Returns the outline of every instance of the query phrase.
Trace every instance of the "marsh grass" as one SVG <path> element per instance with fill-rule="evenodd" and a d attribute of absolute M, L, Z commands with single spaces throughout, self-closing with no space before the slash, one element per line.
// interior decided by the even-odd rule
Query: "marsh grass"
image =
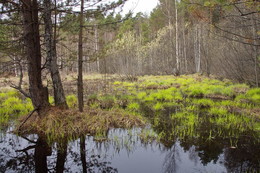
<path fill-rule="evenodd" d="M 67 136 L 73 137 L 75 135 L 88 133 L 103 136 L 106 134 L 106 130 L 113 127 L 118 127 L 127 128 L 134 124 L 138 125 L 143 124 L 143 117 L 147 117 L 155 127 L 163 125 L 168 132 L 164 131 L 156 132 L 158 134 L 157 138 L 162 138 L 165 142 L 167 138 L 174 139 L 178 136 L 183 139 L 188 136 L 197 137 L 201 135 L 198 131 L 208 124 L 212 127 L 207 133 L 207 138 L 212 139 L 218 136 L 223 136 L 227 137 L 229 133 L 235 137 L 247 130 L 256 130 L 259 134 L 260 108 L 260 92 L 259 88 L 251 88 L 245 84 L 235 84 L 228 80 L 219 80 L 199 75 L 185 75 L 177 77 L 171 76 L 146 76 L 138 77 L 138 81 L 125 81 L 113 79 L 109 85 L 111 88 L 108 90 L 96 90 L 93 94 L 92 92 L 84 98 L 87 102 L 88 110 L 81 114 L 73 109 L 77 107 L 77 99 L 75 95 L 68 95 L 66 99 L 71 110 L 62 111 L 54 109 L 44 119 L 42 123 L 35 115 L 26 126 L 31 133 L 35 128 L 38 133 L 44 133 L 51 139 L 56 139 Z M 5 114 L 0 116 L 1 121 L 6 121 L 11 116 L 18 113 L 19 115 L 26 114 L 32 109 L 30 101 L 23 98 L 19 93 L 12 91 L 5 91 L 0 93 L 0 103 L 2 107 L 7 110 Z M 96 85 L 99 80 L 103 80 L 101 75 L 93 78 L 85 78 L 89 81 L 93 80 Z M 234 128 L 233 132 L 226 132 L 228 128 L 231 129 Z M 14 105 L 15 102 L 17 106 L 6 106 L 9 105 Z M 28 109 L 23 105 L 28 104 Z M 53 102 L 52 96 L 49 102 Z M 23 129 L 24 133 L 27 130 Z"/>
<path fill-rule="evenodd" d="M 7 125 L 10 120 L 14 120 L 18 117 L 26 114 L 33 110 L 33 106 L 29 98 L 23 98 L 21 94 L 18 92 L 14 90 L 6 90 L 5 92 L 1 92 L 0 95 L 0 124 L 3 125 Z"/>
<path fill-rule="evenodd" d="M 258 99 L 260 95 L 258 89 L 251 89 L 245 84 L 235 84 L 228 80 L 219 80 L 196 75 L 190 75 L 186 76 L 175 77 L 171 76 L 149 76 L 139 77 L 138 82 L 135 82 L 135 90 L 124 90 L 133 96 L 134 102 L 130 102 L 127 108 L 131 108 L 132 112 L 141 112 L 143 116 L 148 117 L 151 121 L 152 126 L 156 129 L 157 139 L 164 142 L 179 139 L 191 139 L 202 138 L 209 141 L 218 138 L 225 139 L 230 138 L 230 146 L 237 142 L 238 137 L 252 131 L 256 132 L 259 137 L 259 123 L 260 117 L 256 115 L 260 113 L 258 108 L 259 104 Z M 124 87 L 117 83 L 117 89 L 121 91 Z M 144 133 L 144 139 L 146 138 Z"/>
<path fill-rule="evenodd" d="M 129 114 L 122 110 L 118 109 L 106 111 L 105 110 L 88 108 L 82 113 L 77 111 L 73 109 L 67 110 L 61 110 L 57 108 L 52 107 L 48 114 L 41 119 L 37 116 L 36 112 L 18 131 L 19 124 L 17 124 L 16 132 L 22 134 L 29 134 L 34 133 L 46 136 L 48 137 L 49 141 L 58 141 L 61 139 L 66 138 L 73 139 L 85 134 L 96 135 L 105 135 L 110 128 L 124 128 L 141 127 L 145 125 L 145 120 L 141 116 Z M 24 116 L 20 118 L 19 122 L 23 122 L 27 116 Z"/>

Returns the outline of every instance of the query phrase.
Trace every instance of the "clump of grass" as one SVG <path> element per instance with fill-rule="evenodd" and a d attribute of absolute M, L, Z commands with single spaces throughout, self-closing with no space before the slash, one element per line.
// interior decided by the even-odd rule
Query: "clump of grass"
<path fill-rule="evenodd" d="M 246 95 L 248 98 L 248 99 L 257 104 L 260 104 L 260 88 L 255 88 L 248 90 L 248 92 L 246 94 Z"/>
<path fill-rule="evenodd" d="M 230 87 L 233 91 L 234 93 L 239 94 L 244 94 L 249 90 L 249 86 L 245 84 L 232 84 L 234 85 L 230 85 Z"/>
<path fill-rule="evenodd" d="M 68 95 L 66 98 L 67 103 L 70 109 L 71 108 L 76 108 L 78 104 L 77 97 L 74 95 Z"/>
<path fill-rule="evenodd" d="M 105 109 L 111 109 L 114 105 L 115 107 L 116 99 L 113 95 L 110 95 L 106 94 L 108 95 L 104 95 L 99 98 L 100 106 L 100 108 Z"/>
<path fill-rule="evenodd" d="M 187 94 L 189 97 L 195 97 L 202 98 L 204 95 L 205 91 L 203 90 L 204 88 L 200 85 L 193 85 L 184 90 Z"/>
<path fill-rule="evenodd" d="M 116 103 L 119 107 L 124 109 L 128 107 L 127 106 L 131 101 L 132 103 L 132 101 L 135 97 L 131 95 L 125 94 L 120 94 L 122 95 L 117 95 L 115 96 L 116 100 L 115 103 L 116 101 Z"/>
<path fill-rule="evenodd" d="M 123 83 L 120 81 L 116 81 L 112 84 L 117 85 L 121 85 Z"/>
<path fill-rule="evenodd" d="M 236 98 L 235 100 L 239 102 L 249 103 L 253 103 L 259 105 L 260 105 L 260 88 L 253 88 L 249 90 L 245 93 L 247 94 L 239 94 Z"/>
<path fill-rule="evenodd" d="M 226 116 L 228 113 L 227 109 L 226 109 L 223 107 L 212 107 L 208 112 L 210 113 L 208 114 L 219 116 Z"/>
<path fill-rule="evenodd" d="M 164 108 L 162 103 L 161 102 L 157 102 L 153 107 L 154 110 L 159 111 L 157 110 L 162 110 Z"/>
<path fill-rule="evenodd" d="M 53 96 L 49 96 L 49 103 L 54 106 L 54 101 L 55 103 L 54 98 Z"/>
<path fill-rule="evenodd" d="M 147 93 L 143 91 L 144 92 L 140 92 L 137 94 L 137 98 L 140 100 L 143 100 L 147 95 Z"/>
<path fill-rule="evenodd" d="M 0 93 L 0 124 L 5 124 L 9 122 L 9 120 L 13 120 L 18 117 L 22 115 L 28 114 L 29 112 L 33 110 L 33 106 L 30 99 L 22 99 L 22 97 L 20 93 L 16 91 L 12 90 L 9 91 Z"/>
<path fill-rule="evenodd" d="M 92 105 L 98 102 L 97 94 L 92 94 L 87 97 L 88 98 L 87 102 L 87 105 L 91 106 Z"/>
<path fill-rule="evenodd" d="M 204 99 L 195 99 L 191 102 L 200 108 L 202 109 L 205 108 L 209 108 L 215 105 L 215 102 L 213 100 L 209 99 L 208 99 L 202 98 Z"/>
<path fill-rule="evenodd" d="M 94 109 L 88 108 L 82 113 L 72 109 L 68 110 L 61 110 L 55 107 L 53 107 L 43 118 L 39 118 L 36 113 L 26 121 L 26 122 L 18 131 L 19 124 L 17 125 L 17 129 L 16 131 L 22 134 L 29 134 L 31 133 L 42 134 L 48 137 L 49 140 L 53 141 L 57 141 L 62 138 L 73 138 L 77 137 L 81 135 L 89 134 L 93 135 L 98 134 L 103 134 L 111 128 L 122 128 L 143 127 L 145 124 L 145 120 L 141 116 L 129 114 L 124 111 L 117 109 L 107 111 L 99 109 Z M 22 122 L 26 119 L 26 115 L 19 120 Z"/>
<path fill-rule="evenodd" d="M 128 110 L 137 112 L 140 108 L 140 106 L 137 102 L 133 102 L 133 103 L 128 104 L 127 108 Z"/>
<path fill-rule="evenodd" d="M 205 90 L 205 94 L 208 95 L 219 95 L 228 96 L 232 96 L 233 94 L 233 90 L 231 88 L 227 87 L 226 87 L 223 85 L 208 85 L 206 89 Z"/>

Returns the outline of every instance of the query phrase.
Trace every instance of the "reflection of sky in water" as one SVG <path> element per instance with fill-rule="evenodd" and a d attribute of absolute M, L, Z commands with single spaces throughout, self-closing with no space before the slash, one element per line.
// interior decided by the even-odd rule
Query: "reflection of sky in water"
<path fill-rule="evenodd" d="M 165 172 L 169 173 L 174 172 L 227 172 L 223 164 L 223 154 L 219 156 L 219 159 L 215 165 L 212 161 L 205 166 L 202 165 L 198 156 L 198 152 L 195 151 L 195 147 L 191 147 L 188 151 L 184 151 L 178 141 L 173 145 L 171 149 L 167 149 L 161 144 L 154 143 L 148 144 L 141 143 L 140 139 L 136 136 L 140 129 L 136 129 L 132 131 L 127 131 L 118 129 L 110 131 L 108 137 L 110 140 L 102 143 L 94 142 L 92 137 L 87 137 L 85 142 L 86 148 L 86 155 L 88 166 L 90 166 L 91 170 L 95 172 L 100 172 L 98 168 L 103 167 L 107 170 L 111 167 L 121 173 L 156 173 Z M 5 172 L 5 167 L 9 165 L 7 172 L 17 172 L 21 171 L 34 172 L 34 149 L 27 150 L 27 154 L 24 152 L 14 152 L 36 144 L 31 143 L 26 140 L 11 134 L 6 134 L 4 137 L 2 133 L 0 144 L 1 172 Z M 82 172 L 82 164 L 80 154 L 80 141 L 79 139 L 68 144 L 68 151 L 65 164 L 65 172 Z M 53 145 L 52 155 L 47 157 L 48 168 L 53 171 L 56 165 L 57 160 L 56 158 L 57 154 L 56 145 Z M 27 138 L 34 141 L 37 141 L 37 136 L 32 135 Z M 14 170 L 11 169 L 12 166 Z"/>

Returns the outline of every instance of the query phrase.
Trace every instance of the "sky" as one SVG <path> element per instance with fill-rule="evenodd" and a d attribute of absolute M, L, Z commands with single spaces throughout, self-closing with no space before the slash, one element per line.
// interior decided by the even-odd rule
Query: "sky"
<path fill-rule="evenodd" d="M 159 2 L 159 0 L 128 0 L 125 4 L 123 8 L 123 12 L 121 13 L 125 14 L 129 12 L 129 10 L 133 11 L 134 14 L 135 12 L 135 14 L 139 12 L 142 12 L 148 15 L 149 15 L 152 10 L 156 7 Z"/>

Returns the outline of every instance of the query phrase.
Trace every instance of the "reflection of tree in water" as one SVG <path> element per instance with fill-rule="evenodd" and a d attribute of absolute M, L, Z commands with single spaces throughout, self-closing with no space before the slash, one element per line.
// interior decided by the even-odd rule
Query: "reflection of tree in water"
<path fill-rule="evenodd" d="M 21 147 L 20 145 L 22 141 L 21 139 L 17 137 L 12 135 L 7 134 L 2 136 L 1 135 L 0 146 L 0 172 L 34 172 L 34 154 L 31 149 L 35 149 L 34 148 L 36 144 L 34 143 L 32 144 L 24 139 L 23 142 L 27 146 L 26 149 L 19 151 Z"/>
<path fill-rule="evenodd" d="M 117 169 L 111 167 L 109 162 L 101 161 L 100 155 L 92 155 L 88 157 L 86 154 L 85 145 L 85 138 L 80 138 L 80 148 L 81 152 L 75 152 L 72 150 L 68 149 L 68 141 L 64 140 L 56 144 L 56 148 L 49 146 L 44 137 L 40 137 L 35 141 L 31 140 L 27 138 L 22 139 L 13 135 L 8 135 L 4 138 L 1 138 L 0 153 L 0 172 L 34 172 L 38 173 L 51 172 L 55 172 L 59 173 L 66 172 L 74 172 L 75 167 L 74 165 L 82 166 L 82 172 L 94 173 L 104 172 L 109 173 L 113 173 L 117 172 Z M 71 160 L 74 162 L 67 162 Z"/>
<path fill-rule="evenodd" d="M 260 153 L 260 147 L 259 141 L 257 142 L 247 137 L 244 137 L 240 139 L 236 148 L 228 148 L 224 150 L 225 163 L 226 169 L 227 167 L 228 172 L 255 172 L 260 172 L 260 157 L 259 159 Z"/>
<path fill-rule="evenodd" d="M 110 162 L 102 161 L 98 160 L 102 157 L 99 155 L 91 155 L 88 159 L 88 161 L 87 162 L 86 155 L 86 147 L 85 143 L 86 139 L 85 136 L 82 136 L 80 139 L 80 156 L 82 164 L 83 173 L 116 173 L 118 172 L 117 169 L 110 166 L 108 165 L 112 164 Z"/>
<path fill-rule="evenodd" d="M 260 171 L 259 164 L 260 166 L 259 154 L 260 156 L 259 148 L 260 144 L 257 133 L 248 129 L 240 132 L 239 126 L 233 127 L 219 126 L 210 120 L 210 117 L 205 114 L 201 114 L 197 117 L 200 119 L 198 124 L 190 125 L 185 123 L 185 116 L 181 118 L 172 119 L 170 115 L 175 112 L 171 112 L 166 114 L 159 114 L 152 118 L 153 125 L 152 126 L 154 130 L 160 137 L 161 142 L 169 149 L 177 143 L 174 141 L 180 141 L 180 145 L 185 152 L 192 152 L 190 155 L 191 160 L 195 161 L 199 159 L 204 166 L 211 162 L 216 163 L 219 161 L 220 157 L 224 152 L 224 161 L 226 169 L 232 172 Z M 165 163 L 166 172 L 171 172 L 170 170 L 176 169 L 176 154 L 174 149 L 167 156 Z M 245 140 L 245 136 L 254 136 L 247 140 L 248 142 Z M 237 145 L 236 149 L 232 149 L 231 144 Z"/>
<path fill-rule="evenodd" d="M 95 142 L 92 138 L 83 137 L 69 144 L 66 140 L 60 142 L 50 147 L 43 138 L 36 138 L 24 139 L 8 134 L 0 140 L 0 172 L 70 172 L 97 173 L 101 172 L 114 173 L 119 171 L 112 167 L 110 162 L 107 161 L 107 153 L 109 153 L 109 157 L 113 155 L 110 151 L 118 153 L 124 147 L 126 149 L 139 147 L 138 139 L 131 131 L 131 135 L 127 134 L 123 131 L 120 135 L 113 132 L 114 136 L 109 136 L 109 139 L 117 139 L 103 143 L 102 148 L 99 142 Z M 166 154 L 163 167 L 163 171 L 168 173 L 180 171 L 182 168 L 177 166 L 185 161 L 182 156 L 183 152 L 187 153 L 189 160 L 195 163 L 199 162 L 206 165 L 212 161 L 218 164 L 224 164 L 228 172 L 260 172 L 259 163 L 259 156 L 260 154 L 259 141 L 245 135 L 241 135 L 236 138 L 237 142 L 234 147 L 230 147 L 229 137 L 225 138 L 216 135 L 211 138 L 208 137 L 210 129 L 212 131 L 218 130 L 215 126 L 209 127 L 200 126 L 201 128 L 197 136 L 184 136 L 178 140 L 178 135 L 174 132 L 178 127 L 173 123 L 168 122 L 164 125 L 164 121 L 157 122 L 158 128 L 154 125 L 154 129 L 158 134 L 162 133 L 163 138 L 162 142 L 165 142 L 163 147 L 155 148 Z M 117 134 L 120 138 L 115 138 Z M 99 153 L 99 146 L 101 154 Z M 129 154 L 132 152 L 126 152 Z M 257 134 L 252 134 L 256 136 Z"/>
<path fill-rule="evenodd" d="M 168 153 L 166 155 L 163 166 L 164 170 L 165 173 L 173 173 L 177 172 L 178 166 L 178 162 L 181 162 L 180 157 L 176 143 L 170 148 L 171 149 L 167 151 Z"/>

